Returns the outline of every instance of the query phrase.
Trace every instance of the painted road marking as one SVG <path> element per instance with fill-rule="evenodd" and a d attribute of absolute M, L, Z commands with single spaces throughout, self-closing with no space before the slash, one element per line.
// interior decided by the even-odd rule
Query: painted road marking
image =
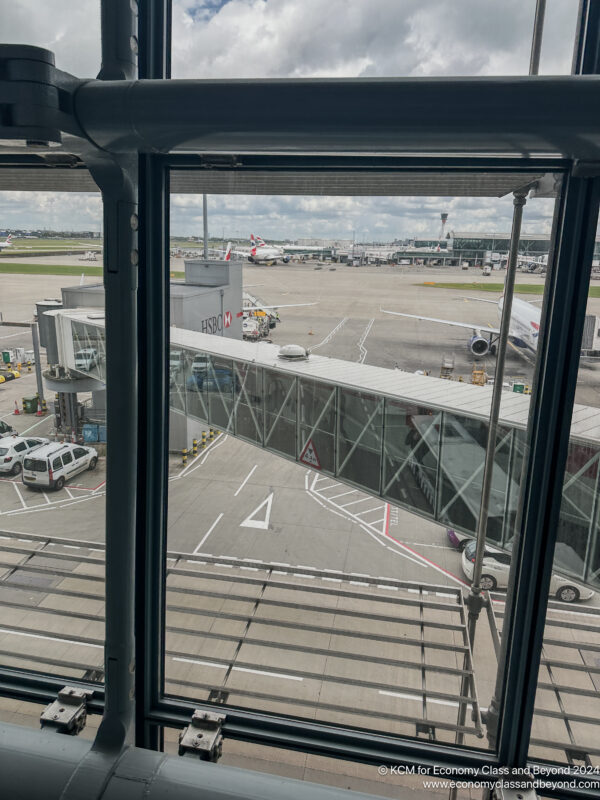
<path fill-rule="evenodd" d="M 241 527 L 246 527 L 258 529 L 267 530 L 269 526 L 270 517 L 272 508 L 273 495 L 273 491 L 252 513 L 244 520 L 240 524 Z M 258 520 L 254 519 L 255 515 L 266 505 L 265 516 L 264 520 Z"/>
<path fill-rule="evenodd" d="M 325 498 L 323 499 L 332 500 L 351 494 L 356 493 L 357 490 L 351 490 L 331 497 Z"/>
<path fill-rule="evenodd" d="M 222 513 L 220 513 L 200 542 L 193 552 L 194 555 L 198 553 L 201 547 L 207 539 L 221 519 L 225 515 Z"/>
<path fill-rule="evenodd" d="M 226 669 L 229 668 L 225 665 L 213 662 L 195 659 L 180 657 L 172 657 L 172 660 L 176 662 L 190 663 L 222 669 Z"/>
<path fill-rule="evenodd" d="M 27 508 L 27 504 L 26 504 L 22 495 L 16 483 L 12 483 L 16 491 L 21 503 L 23 507 L 23 508 Z"/>
<path fill-rule="evenodd" d="M 252 467 L 252 468 L 236 492 L 235 491 L 234 497 L 236 497 L 244 487 L 256 469 L 257 469 L 258 465 L 257 464 Z"/>
<path fill-rule="evenodd" d="M 291 680 L 299 681 L 303 681 L 303 677 L 267 671 L 248 668 L 238 667 L 233 667 L 231 671 L 237 671 L 268 676 L 271 677 L 276 677 Z"/>

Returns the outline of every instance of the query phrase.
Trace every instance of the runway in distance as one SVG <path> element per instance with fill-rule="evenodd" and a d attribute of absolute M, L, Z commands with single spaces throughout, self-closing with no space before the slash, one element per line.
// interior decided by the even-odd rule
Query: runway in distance
<path fill-rule="evenodd" d="M 534 354 L 537 352 L 537 348 L 541 318 L 541 309 L 533 304 L 518 298 L 513 298 L 512 311 L 509 332 L 509 341 L 516 347 Z M 468 342 L 468 346 L 474 356 L 482 357 L 488 354 L 494 355 L 496 351 L 496 342 L 500 333 L 499 329 L 490 327 L 486 328 L 479 324 L 466 323 L 381 309 L 383 313 L 471 330 L 472 335 Z M 491 303 L 497 307 L 498 313 L 501 319 L 504 298 L 502 297 L 497 301 L 487 300 L 480 298 L 466 298 L 480 302 Z"/>
<path fill-rule="evenodd" d="M 4 242 L 0 242 L 0 249 L 13 246 L 12 245 L 12 234 L 9 234 Z"/>

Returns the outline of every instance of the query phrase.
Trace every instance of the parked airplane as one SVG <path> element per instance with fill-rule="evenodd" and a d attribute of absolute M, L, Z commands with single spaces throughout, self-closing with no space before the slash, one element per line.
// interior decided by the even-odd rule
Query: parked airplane
<path fill-rule="evenodd" d="M 541 317 L 541 309 L 526 301 L 513 297 L 512 310 L 509 331 L 509 341 L 517 347 L 535 354 L 537 349 Z M 468 342 L 468 346 L 474 356 L 482 357 L 488 354 L 494 355 L 496 351 L 496 342 L 501 330 L 491 327 L 485 328 L 480 324 L 465 323 L 379 309 L 384 313 L 472 330 L 472 335 Z M 503 305 L 503 296 L 498 301 L 486 300 L 479 298 L 467 298 L 483 302 L 491 303 L 497 306 L 499 316 L 501 317 Z"/>
<path fill-rule="evenodd" d="M 323 247 L 313 247 L 286 245 L 281 246 L 268 244 L 258 235 L 250 234 L 250 251 L 232 251 L 236 254 L 245 256 L 252 263 L 258 264 L 273 265 L 279 260 L 283 263 L 289 263 L 292 253 L 303 254 L 322 252 Z"/>
<path fill-rule="evenodd" d="M 0 249 L 13 246 L 12 245 L 12 234 L 9 234 L 4 242 L 0 242 Z"/>

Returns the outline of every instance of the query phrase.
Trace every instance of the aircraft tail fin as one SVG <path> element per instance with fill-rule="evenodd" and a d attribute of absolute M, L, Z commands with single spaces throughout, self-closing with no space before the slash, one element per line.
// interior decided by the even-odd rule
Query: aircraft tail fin
<path fill-rule="evenodd" d="M 231 260 L 231 256 L 232 244 L 233 243 L 229 242 L 228 243 L 224 258 L 225 261 L 229 261 Z"/>

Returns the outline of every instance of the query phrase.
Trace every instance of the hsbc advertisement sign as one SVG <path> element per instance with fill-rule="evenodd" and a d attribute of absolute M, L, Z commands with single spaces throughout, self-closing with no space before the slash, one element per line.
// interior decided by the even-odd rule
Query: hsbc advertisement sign
<path fill-rule="evenodd" d="M 210 316 L 201 321 L 201 332 L 209 334 L 218 334 L 223 333 L 224 329 L 228 328 L 232 325 L 233 316 L 231 311 L 225 311 L 221 314 Z"/>

